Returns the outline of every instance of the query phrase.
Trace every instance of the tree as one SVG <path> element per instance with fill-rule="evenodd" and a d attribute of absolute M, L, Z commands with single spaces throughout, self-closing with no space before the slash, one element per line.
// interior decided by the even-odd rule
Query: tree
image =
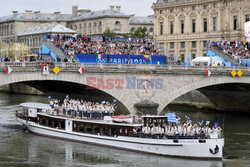
<path fill-rule="evenodd" d="M 138 29 L 132 33 L 132 37 L 135 38 L 146 38 L 148 36 L 147 29 L 146 27 L 138 27 L 140 28 L 136 28 Z"/>
<path fill-rule="evenodd" d="M 116 36 L 116 32 L 115 34 L 114 30 L 112 30 L 109 28 L 105 29 L 105 30 L 103 34 L 104 37 L 108 37 L 113 38 Z"/>

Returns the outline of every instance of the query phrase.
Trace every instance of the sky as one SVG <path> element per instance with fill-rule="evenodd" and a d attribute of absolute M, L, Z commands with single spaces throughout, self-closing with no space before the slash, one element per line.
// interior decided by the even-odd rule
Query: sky
<path fill-rule="evenodd" d="M 121 10 L 123 13 L 130 14 L 134 14 L 138 16 L 146 16 L 151 15 L 153 14 L 153 10 L 151 9 L 152 3 L 156 1 L 157 0 L 0 0 L 5 2 L 1 2 L 0 11 L 0 16 L 11 15 L 13 11 L 24 12 L 25 10 L 40 11 L 43 13 L 51 13 L 56 11 L 60 11 L 63 13 L 70 14 L 72 11 L 72 5 L 78 5 L 79 10 L 80 9 L 89 9 L 93 11 L 97 10 L 101 10 L 109 8 L 110 5 L 119 6 L 121 6 Z"/>

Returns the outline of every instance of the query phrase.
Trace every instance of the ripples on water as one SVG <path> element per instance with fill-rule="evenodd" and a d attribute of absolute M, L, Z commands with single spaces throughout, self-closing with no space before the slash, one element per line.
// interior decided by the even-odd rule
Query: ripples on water
<path fill-rule="evenodd" d="M 41 102 L 47 102 L 47 97 L 33 96 L 20 95 L 0 94 L 0 166 L 73 166 L 94 166 L 107 167 L 118 166 L 155 167 L 161 166 L 168 167 L 177 167 L 181 166 L 190 167 L 201 167 L 248 166 L 248 162 L 250 162 L 250 128 L 249 118 L 242 116 L 232 116 L 215 113 L 201 113 L 192 108 L 182 108 L 173 106 L 169 109 L 175 112 L 182 117 L 189 115 L 193 120 L 198 121 L 203 120 L 220 121 L 225 120 L 225 135 L 226 139 L 225 152 L 225 157 L 223 162 L 213 161 L 188 160 L 149 155 L 111 149 L 84 144 L 51 139 L 34 135 L 29 132 L 15 120 L 15 111 L 19 108 L 18 104 L 22 102 L 32 101 Z"/>

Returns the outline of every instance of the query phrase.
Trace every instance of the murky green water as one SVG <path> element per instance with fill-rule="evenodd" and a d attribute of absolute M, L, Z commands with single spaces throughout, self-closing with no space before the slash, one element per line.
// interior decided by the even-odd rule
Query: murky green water
<path fill-rule="evenodd" d="M 175 112 L 182 117 L 188 115 L 195 121 L 207 120 L 216 121 L 220 121 L 222 127 L 224 117 L 225 137 L 225 155 L 222 162 L 212 161 L 204 161 L 190 160 L 176 159 L 165 157 L 148 155 L 112 149 L 83 144 L 51 139 L 34 135 L 25 130 L 19 123 L 15 121 L 15 111 L 19 108 L 18 104 L 22 102 L 34 101 L 39 102 L 47 102 L 47 97 L 32 96 L 0 93 L 0 166 L 82 166 L 102 166 L 106 167 L 115 166 L 158 167 L 158 166 L 171 167 L 185 166 L 186 167 L 220 167 L 224 166 L 228 167 L 241 166 L 249 166 L 250 162 L 250 121 L 249 116 L 231 115 L 221 114 L 214 112 L 201 112 L 196 109 L 190 107 L 170 106 L 169 110 Z M 163 111 L 168 113 L 168 110 Z"/>

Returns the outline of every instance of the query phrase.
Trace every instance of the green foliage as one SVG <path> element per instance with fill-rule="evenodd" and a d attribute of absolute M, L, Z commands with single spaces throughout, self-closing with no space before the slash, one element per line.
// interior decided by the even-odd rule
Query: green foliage
<path fill-rule="evenodd" d="M 129 38 L 130 34 L 126 33 L 127 34 L 122 34 L 122 37 L 125 38 Z"/>
<path fill-rule="evenodd" d="M 137 30 L 131 33 L 132 37 L 135 38 L 144 38 L 148 37 L 147 30 L 147 28 L 145 27 L 140 27 L 138 28 L 137 29 Z"/>
<path fill-rule="evenodd" d="M 109 28 L 105 29 L 105 30 L 103 34 L 104 37 L 108 37 L 113 38 L 116 36 L 116 32 L 115 34 L 114 30 L 112 30 Z"/>

